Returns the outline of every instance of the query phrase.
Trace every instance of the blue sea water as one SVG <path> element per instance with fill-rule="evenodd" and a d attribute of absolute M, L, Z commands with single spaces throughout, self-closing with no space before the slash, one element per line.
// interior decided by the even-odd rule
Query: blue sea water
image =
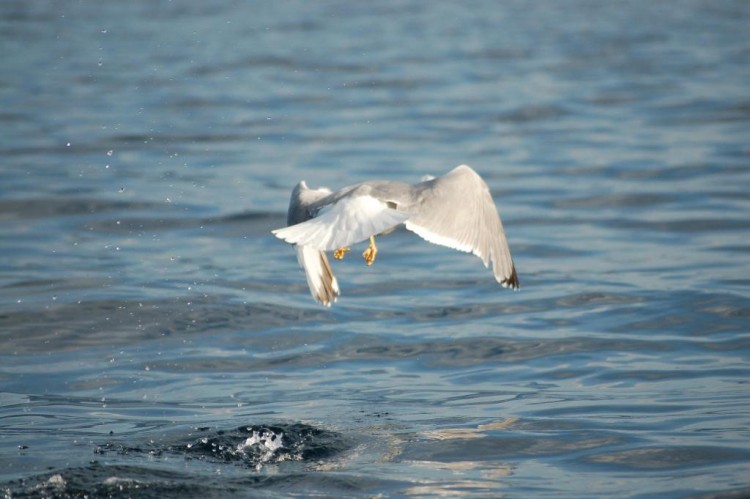
<path fill-rule="evenodd" d="M 742 0 L 508 2 L 377 2 L 233 1 L 31 2 L 11 0 L 0 4 L 0 490 L 6 497 L 63 496 L 472 497 L 737 497 L 750 494 L 750 5 Z M 426 174 L 440 175 L 464 162 L 484 176 L 500 209 L 523 289 L 502 290 L 477 258 L 433 245 L 402 229 L 380 239 L 378 261 L 366 268 L 355 252 L 334 265 L 343 293 L 331 310 L 313 303 L 292 249 L 269 233 L 284 224 L 290 189 L 300 180 L 333 188 L 377 178 L 414 182 Z"/>

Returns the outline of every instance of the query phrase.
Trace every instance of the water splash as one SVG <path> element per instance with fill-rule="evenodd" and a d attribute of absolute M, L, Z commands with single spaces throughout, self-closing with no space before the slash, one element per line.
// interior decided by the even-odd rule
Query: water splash
<path fill-rule="evenodd" d="M 242 453 L 251 458 L 251 461 L 257 461 L 255 469 L 259 471 L 264 463 L 274 461 L 279 463 L 280 452 L 283 448 L 283 433 L 277 434 L 270 430 L 263 429 L 259 431 L 253 430 L 251 436 L 237 446 L 237 451 Z M 297 460 L 301 459 L 301 455 L 293 456 L 285 455 Z"/>
<path fill-rule="evenodd" d="M 220 430 L 210 435 L 205 436 L 182 446 L 188 457 L 213 460 L 226 463 L 238 463 L 260 472 L 264 466 L 290 461 L 305 461 L 323 458 L 340 452 L 349 447 L 349 443 L 339 434 L 300 423 L 295 424 L 272 426 L 245 426 L 229 431 Z"/>

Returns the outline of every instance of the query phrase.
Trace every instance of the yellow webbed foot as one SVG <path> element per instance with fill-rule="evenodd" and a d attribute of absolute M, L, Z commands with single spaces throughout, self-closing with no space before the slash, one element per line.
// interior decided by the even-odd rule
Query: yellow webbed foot
<path fill-rule="evenodd" d="M 338 249 L 334 251 L 333 255 L 335 259 L 339 260 L 343 259 L 346 253 L 350 251 L 350 248 L 346 247 L 344 247 Z"/>
<path fill-rule="evenodd" d="M 366 263 L 369 267 L 375 260 L 378 250 L 375 244 L 374 236 L 370 236 L 370 244 L 368 248 L 364 251 L 362 255 Z"/>

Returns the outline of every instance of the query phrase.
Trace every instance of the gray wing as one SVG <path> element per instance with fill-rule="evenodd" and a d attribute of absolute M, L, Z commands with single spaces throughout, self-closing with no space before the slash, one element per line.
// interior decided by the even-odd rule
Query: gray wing
<path fill-rule="evenodd" d="M 519 282 L 501 221 L 487 185 L 475 171 L 466 165 L 461 165 L 443 176 L 420 183 L 413 188 L 413 205 L 405 208 L 413 214 L 405 223 L 405 227 L 430 242 L 477 255 L 487 267 L 491 261 L 495 279 L 505 287 L 518 288 Z"/>
<path fill-rule="evenodd" d="M 305 273 L 308 284 L 312 297 L 325 306 L 330 307 L 332 303 L 336 301 L 340 293 L 339 286 L 325 253 L 312 246 L 306 245 L 295 245 L 298 261 Z M 330 195 L 331 191 L 327 189 L 309 189 L 303 180 L 293 189 L 290 201 L 286 225 L 291 226 L 310 220 L 316 214 L 315 204 Z"/>

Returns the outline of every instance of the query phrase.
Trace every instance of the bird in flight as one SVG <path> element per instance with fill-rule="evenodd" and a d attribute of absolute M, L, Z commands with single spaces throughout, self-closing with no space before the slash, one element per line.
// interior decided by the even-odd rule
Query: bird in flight
<path fill-rule="evenodd" d="M 333 192 L 326 188 L 310 189 L 303 180 L 292 191 L 288 212 L 287 227 L 271 231 L 275 236 L 295 246 L 298 262 L 305 272 L 311 295 L 321 304 L 328 307 L 338 299 L 340 289 L 325 252 L 332 251 L 335 259 L 342 259 L 352 245 L 369 239 L 369 245 L 362 255 L 368 267 L 374 262 L 378 251 L 374 236 L 390 231 L 400 224 L 429 242 L 477 255 L 487 267 L 491 262 L 494 278 L 504 287 L 519 288 L 519 281 L 501 221 L 488 187 L 481 177 L 469 166 L 461 165 L 440 177 L 431 177 L 414 185 L 395 181 L 367 181 Z"/>

